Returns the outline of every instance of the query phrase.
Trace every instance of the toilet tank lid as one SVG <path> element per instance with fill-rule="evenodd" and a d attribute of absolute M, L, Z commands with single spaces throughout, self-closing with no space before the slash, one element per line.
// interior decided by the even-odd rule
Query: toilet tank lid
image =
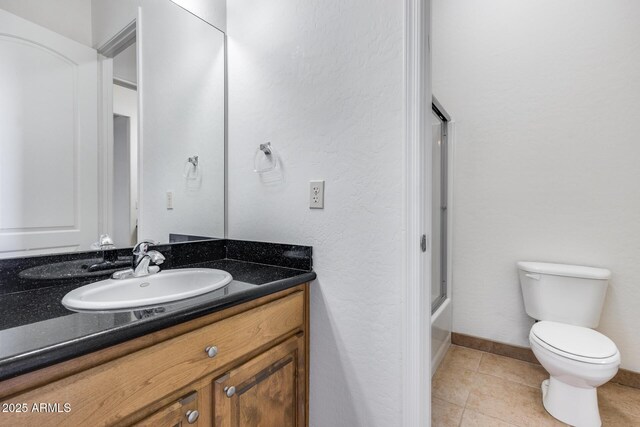
<path fill-rule="evenodd" d="M 521 262 L 523 261 L 517 263 L 518 270 L 519 269 L 527 272 L 534 273 L 581 278 L 592 279 L 605 280 L 610 278 L 611 274 L 609 270 L 601 268 L 590 267 L 570 265 L 538 262 Z"/>

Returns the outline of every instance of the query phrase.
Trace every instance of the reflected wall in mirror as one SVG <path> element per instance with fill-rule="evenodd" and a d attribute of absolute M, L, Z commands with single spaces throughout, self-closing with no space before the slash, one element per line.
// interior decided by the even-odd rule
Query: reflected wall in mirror
<path fill-rule="evenodd" d="M 171 235 L 211 238 L 224 238 L 225 162 L 225 128 L 224 33 L 193 13 L 206 12 L 209 22 L 215 12 L 202 1 L 138 0 L 38 0 L 30 1 L 0 0 L 0 191 L 0 258 L 99 249 L 99 235 L 108 234 L 116 247 L 127 247 L 144 238 L 168 243 Z M 216 7 L 221 1 L 209 2 Z"/>

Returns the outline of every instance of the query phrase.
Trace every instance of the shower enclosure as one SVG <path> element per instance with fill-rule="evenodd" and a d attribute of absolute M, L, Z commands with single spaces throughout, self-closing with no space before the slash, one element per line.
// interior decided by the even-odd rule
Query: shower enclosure
<path fill-rule="evenodd" d="M 447 297 L 447 243 L 448 238 L 447 227 L 447 213 L 448 173 L 447 157 L 448 151 L 447 136 L 449 117 L 434 97 L 432 104 L 432 243 L 433 247 L 431 272 L 432 278 L 431 300 L 433 313 L 443 304 Z"/>
<path fill-rule="evenodd" d="M 450 253 L 449 248 L 450 234 L 450 173 L 451 167 L 450 154 L 451 118 L 434 96 L 432 103 L 432 145 L 431 149 L 432 157 L 432 202 L 431 223 L 432 233 L 431 294 L 432 320 L 431 365 L 433 374 L 450 344 L 452 317 L 450 290 Z"/>

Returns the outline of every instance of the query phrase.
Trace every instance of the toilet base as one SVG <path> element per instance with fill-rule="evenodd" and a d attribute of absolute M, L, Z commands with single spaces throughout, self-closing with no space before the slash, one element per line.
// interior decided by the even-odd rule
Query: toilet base
<path fill-rule="evenodd" d="M 543 405 L 550 414 L 557 419 L 572 426 L 581 427 L 599 427 L 602 425 L 599 413 L 596 388 L 582 388 L 569 385 L 551 376 L 549 379 L 542 382 Z"/>

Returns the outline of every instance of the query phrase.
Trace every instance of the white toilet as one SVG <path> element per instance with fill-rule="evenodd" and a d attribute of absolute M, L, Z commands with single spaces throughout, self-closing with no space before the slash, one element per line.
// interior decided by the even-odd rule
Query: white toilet
<path fill-rule="evenodd" d="M 598 326 L 611 272 L 605 269 L 568 265 L 532 262 L 517 262 L 526 313 L 537 321 L 530 330 L 529 338 L 532 350 L 541 364 L 550 373 L 550 378 L 542 383 L 543 403 L 547 411 L 558 420 L 577 427 L 601 427 L 596 388 L 610 380 L 616 373 L 620 364 L 620 354 L 615 344 L 607 337 L 592 329 Z"/>

